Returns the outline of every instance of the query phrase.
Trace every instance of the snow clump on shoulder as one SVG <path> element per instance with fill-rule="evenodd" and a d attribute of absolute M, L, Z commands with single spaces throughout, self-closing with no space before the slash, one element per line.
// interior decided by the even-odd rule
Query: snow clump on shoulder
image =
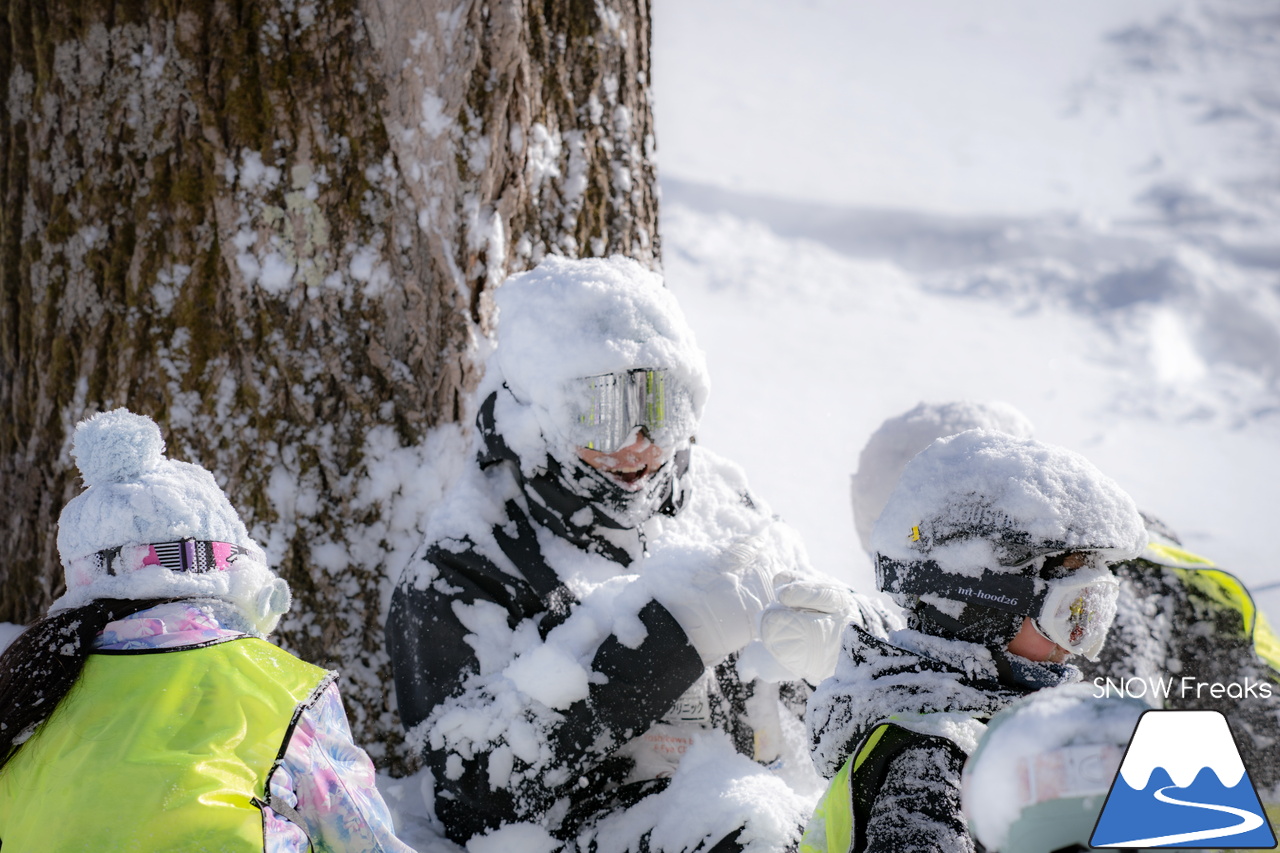
<path fill-rule="evenodd" d="M 930 558 L 949 571 L 969 572 L 987 568 L 1020 566 L 1038 555 L 1075 550 L 1102 551 L 1109 561 L 1128 559 L 1140 553 L 1147 541 L 1145 526 L 1132 498 L 1080 454 L 1057 446 L 985 430 L 970 430 L 935 442 L 908 463 L 875 528 L 873 544 L 878 554 L 907 563 Z"/>

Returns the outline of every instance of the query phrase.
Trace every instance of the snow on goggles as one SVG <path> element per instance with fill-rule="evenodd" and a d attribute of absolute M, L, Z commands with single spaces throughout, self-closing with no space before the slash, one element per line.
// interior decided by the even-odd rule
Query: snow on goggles
<path fill-rule="evenodd" d="M 263 561 L 263 555 L 240 545 L 224 542 L 189 539 L 169 542 L 117 547 L 103 550 L 71 560 L 67 581 L 68 587 L 86 586 L 100 575 L 116 576 L 130 573 L 152 565 L 174 572 L 199 573 L 229 570 L 238 558 L 243 557 L 259 562 Z"/>
<path fill-rule="evenodd" d="M 948 573 L 932 560 L 908 563 L 895 561 L 880 555 L 877 560 L 877 581 L 880 589 L 889 594 L 932 595 L 993 608 L 1028 617 L 1043 636 L 1072 653 L 1096 661 L 1116 613 L 1119 585 L 1099 554 L 1087 553 L 1085 566 L 1059 577 L 1042 577 L 1061 565 L 1063 555 L 1050 556 L 1037 567 L 1030 563 L 1017 573 L 984 571 L 973 577 Z"/>
<path fill-rule="evenodd" d="M 1074 654 L 1080 654 L 1092 661 L 1097 660 L 1116 614 L 1119 583 L 1106 567 L 1094 567 L 1081 570 L 1069 576 L 1048 581 L 1048 587 L 1038 614 L 1032 617 L 1035 628 L 1043 636 Z"/>
<path fill-rule="evenodd" d="M 643 368 L 580 378 L 572 382 L 571 396 L 577 408 L 572 413 L 570 436 L 575 445 L 605 453 L 612 453 L 630 444 L 637 430 L 642 428 L 651 442 L 665 448 L 671 447 L 692 433 L 692 401 L 690 393 L 664 369 Z"/>

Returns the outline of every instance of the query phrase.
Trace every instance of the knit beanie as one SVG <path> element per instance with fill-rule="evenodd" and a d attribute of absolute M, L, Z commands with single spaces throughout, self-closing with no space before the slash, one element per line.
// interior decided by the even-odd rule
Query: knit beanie
<path fill-rule="evenodd" d="M 240 610 L 255 633 L 268 634 L 291 603 L 288 585 L 267 567 L 265 555 L 209 472 L 198 465 L 165 458 L 165 443 L 155 421 L 122 408 L 93 416 L 77 425 L 71 451 L 87 489 L 67 504 L 59 519 L 57 544 L 65 575 L 67 591 L 49 608 L 51 613 L 85 605 L 97 599 L 212 598 L 230 602 Z"/>

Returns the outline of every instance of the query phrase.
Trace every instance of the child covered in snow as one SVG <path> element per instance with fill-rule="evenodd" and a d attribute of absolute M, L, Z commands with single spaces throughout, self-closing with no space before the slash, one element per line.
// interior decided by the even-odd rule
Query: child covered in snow
<path fill-rule="evenodd" d="M 908 611 L 908 629 L 891 633 L 886 643 L 853 624 L 844 635 L 844 651 L 834 677 L 821 684 L 810 701 L 808 719 L 815 762 L 832 783 L 805 831 L 802 851 L 974 850 L 961 812 L 960 781 L 965 758 L 976 746 L 986 720 L 1018 698 L 1035 690 L 1079 680 L 1080 671 L 1065 661 L 1070 655 L 1097 657 L 1115 613 L 1117 583 L 1107 564 L 1136 556 L 1147 542 L 1142 520 L 1130 497 L 1083 458 L 1067 450 L 997 432 L 970 430 L 934 443 L 907 464 L 874 530 L 878 585 Z"/>
<path fill-rule="evenodd" d="M 876 619 L 849 590 L 811 569 L 796 535 L 748 490 L 742 471 L 692 441 L 708 393 L 704 359 L 673 297 L 657 275 L 626 258 L 582 260 L 551 258 L 498 288 L 497 342 L 477 395 L 476 458 L 428 519 L 426 540 L 403 574 L 393 596 L 387 629 L 400 715 L 431 776 L 434 813 L 444 834 L 459 843 L 482 838 L 491 846 L 630 851 L 778 850 L 794 845 L 820 787 L 807 758 L 801 722 L 808 685 L 831 672 L 845 621 Z M 777 597 L 810 605 L 770 619 L 778 661 L 765 650 L 755 627 L 763 610 Z M 830 647 L 810 656 L 808 636 Z"/>
<path fill-rule="evenodd" d="M 159 427 L 149 419 L 118 408 L 83 421 L 76 428 L 72 452 L 88 488 L 63 508 L 57 538 L 68 589 L 46 616 L 15 640 L 0 660 L 0 837 L 5 851 L 83 850 L 336 851 L 409 851 L 394 835 L 387 807 L 375 787 L 373 765 L 352 739 L 333 674 L 303 662 L 264 640 L 290 605 L 289 587 L 265 565 L 265 556 L 209 472 L 197 465 L 166 459 Z"/>
<path fill-rule="evenodd" d="M 1140 556 L 1111 566 L 1119 582 L 1116 618 L 1097 660 L 1077 660 L 1085 682 L 1105 690 L 1107 678 L 1115 685 L 1135 678 L 1151 683 L 1177 684 L 1162 698 L 1149 691 L 1145 698 L 1169 709 L 1218 710 L 1228 717 L 1260 795 L 1273 811 L 1280 807 L 1280 762 L 1275 747 L 1280 741 L 1280 702 L 1267 695 L 1280 695 L 1280 642 L 1241 581 L 1209 560 L 1185 550 L 1177 536 L 1158 519 L 1142 513 L 1150 541 Z M 900 415 L 888 419 L 868 438 L 851 485 L 855 522 L 863 547 L 874 556 L 870 533 L 906 463 L 935 440 L 974 428 L 994 429 L 1024 438 L 1033 437 L 1033 425 L 1022 413 L 1006 403 L 953 402 L 923 403 Z M 1229 695 L 1199 687 L 1215 684 L 1232 685 Z"/>

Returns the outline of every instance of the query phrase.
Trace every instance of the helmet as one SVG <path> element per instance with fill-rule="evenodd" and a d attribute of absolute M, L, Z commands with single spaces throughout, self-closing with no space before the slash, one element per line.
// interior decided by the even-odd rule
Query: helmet
<path fill-rule="evenodd" d="M 921 403 L 906 413 L 887 419 L 869 438 L 859 457 L 858 471 L 850 478 L 855 527 L 864 551 L 873 552 L 872 539 L 873 528 L 906 464 L 935 440 L 970 429 L 981 428 L 1004 432 L 1020 438 L 1030 438 L 1034 431 L 1031 422 L 1013 406 L 1002 402 L 981 403 L 965 401 L 956 401 L 938 404 Z"/>
<path fill-rule="evenodd" d="M 616 256 L 605 259 L 547 258 L 533 270 L 510 277 L 494 294 L 498 313 L 496 342 L 479 394 L 482 401 L 494 397 L 493 428 L 518 464 L 525 484 L 538 483 L 538 503 L 555 490 L 581 498 L 610 517 L 610 526 L 635 527 L 671 501 L 678 466 L 685 460 L 709 392 L 705 360 L 673 295 L 664 286 L 660 276 L 631 259 Z M 581 450 L 615 453 L 642 434 L 662 452 L 639 482 L 621 482 L 583 462 Z"/>
<path fill-rule="evenodd" d="M 1063 448 L 986 430 L 970 430 L 935 442 L 908 463 L 873 532 L 878 587 L 909 610 L 924 609 L 931 620 L 949 633 L 974 641 L 1005 644 L 1027 615 L 1048 638 L 1074 652 L 1096 657 L 1114 614 L 1116 589 L 1105 563 L 1135 557 L 1147 543 L 1144 524 L 1131 498 L 1083 457 Z M 979 625 L 989 636 L 966 634 L 966 626 Z M 988 624 L 994 612 L 1005 614 L 996 630 Z"/>
<path fill-rule="evenodd" d="M 962 773 L 962 805 L 971 833 L 988 850 L 1004 853 L 1048 853 L 1065 850 L 1090 850 L 1089 840 L 1139 717 L 1149 706 L 1134 698 L 1093 698 L 1091 686 L 1072 685 L 1038 691 L 995 715 Z"/>

